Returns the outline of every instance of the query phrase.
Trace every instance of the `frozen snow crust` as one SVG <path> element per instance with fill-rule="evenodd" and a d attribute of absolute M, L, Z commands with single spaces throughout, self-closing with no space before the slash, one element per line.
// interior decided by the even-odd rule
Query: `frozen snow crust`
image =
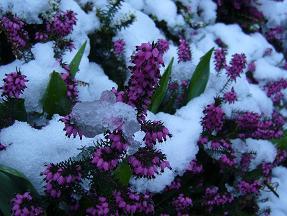
<path fill-rule="evenodd" d="M 285 107 L 287 82 L 286 53 L 286 31 L 282 33 L 285 37 L 281 51 L 266 35 L 269 30 L 248 32 L 238 24 L 226 24 L 217 21 L 218 10 L 223 6 L 212 0 L 125 0 L 116 12 L 110 25 L 116 25 L 122 17 L 133 15 L 133 22 L 126 27 L 115 30 L 112 35 L 113 42 L 119 39 L 124 41 L 124 51 L 113 55 L 121 67 L 134 67 L 127 72 L 124 82 L 129 89 L 117 89 L 118 85 L 107 67 L 96 60 L 91 61 L 91 50 L 98 48 L 90 45 L 91 35 L 103 26 L 97 10 L 105 10 L 108 2 L 104 0 L 54 0 L 46 1 L 28 0 L 22 1 L 0 0 L 0 20 L 8 13 L 16 16 L 29 24 L 42 24 L 43 20 L 39 15 L 44 14 L 51 5 L 57 5 L 59 11 L 73 11 L 78 19 L 69 34 L 62 35 L 64 40 L 72 41 L 72 46 L 67 45 L 58 59 L 55 39 L 51 36 L 46 40 L 16 48 L 20 50 L 29 49 L 33 59 L 14 59 L 7 64 L 0 61 L 0 86 L 4 86 L 6 75 L 19 69 L 28 81 L 21 97 L 25 100 L 25 109 L 31 113 L 43 113 L 42 101 L 53 70 L 63 74 L 67 70 L 62 63 L 69 63 L 86 40 L 87 45 L 75 78 L 78 82 L 76 92 L 77 99 L 69 117 L 64 119 L 56 113 L 51 119 L 41 118 L 36 122 L 42 127 L 36 128 L 26 122 L 16 121 L 11 125 L 0 130 L 0 164 L 14 168 L 25 174 L 39 192 L 56 199 L 62 197 L 47 186 L 51 183 L 47 177 L 54 165 L 73 157 L 77 162 L 82 147 L 89 149 L 101 144 L 100 139 L 115 140 L 120 143 L 117 147 L 121 159 L 129 157 L 128 162 L 134 169 L 128 192 L 116 191 L 112 194 L 119 209 L 119 213 L 131 214 L 135 212 L 148 215 L 153 213 L 167 215 L 164 211 L 155 210 L 151 200 L 152 193 L 158 194 L 178 190 L 184 183 L 178 183 L 179 176 L 194 175 L 202 172 L 197 157 L 206 148 L 212 149 L 212 145 L 231 145 L 234 151 L 231 158 L 223 158 L 219 156 L 210 156 L 215 160 L 220 160 L 220 166 L 228 166 L 233 163 L 242 167 L 243 156 L 248 155 L 252 158 L 245 169 L 252 171 L 260 167 L 267 172 L 262 181 L 246 182 L 241 175 L 237 180 L 239 189 L 226 183 L 227 194 L 219 193 L 213 185 L 205 189 L 205 197 L 199 200 L 206 203 L 209 212 L 221 205 L 231 205 L 232 201 L 243 194 L 258 193 L 255 200 L 258 205 L 257 215 L 287 216 L 287 178 L 286 161 L 277 158 L 285 154 L 272 143 L 273 138 L 279 138 L 283 134 L 253 135 L 238 132 L 234 138 L 219 144 L 207 139 L 218 134 L 221 129 L 220 121 L 234 120 L 238 114 L 249 113 L 260 116 L 260 124 L 274 124 L 272 129 L 277 130 L 278 124 L 285 129 L 286 121 L 279 123 L 283 119 L 275 116 L 275 110 L 286 119 L 287 115 Z M 170 82 L 183 83 L 190 80 L 201 57 L 213 47 L 227 50 L 225 63 L 232 67 L 233 54 L 244 54 L 245 64 L 236 80 L 230 81 L 229 69 L 216 70 L 215 52 L 210 62 L 210 75 L 206 88 L 202 94 L 182 106 L 177 106 L 173 113 L 159 112 L 155 114 L 147 110 L 150 102 L 141 102 L 147 108 L 142 109 L 132 98 L 137 96 L 149 100 L 147 95 L 135 92 L 131 86 L 140 85 L 140 80 L 135 85 L 131 80 L 140 78 L 140 71 L 148 71 L 152 77 L 143 89 L 153 91 L 170 60 L 175 57 Z M 265 16 L 267 30 L 286 24 L 287 20 L 287 1 L 260 0 L 258 4 L 250 3 Z M 178 215 L 191 214 L 194 200 L 192 193 L 180 194 L 169 201 Z M 86 212 L 87 215 L 110 215 L 112 206 L 105 207 L 109 198 L 96 194 L 89 198 L 95 201 Z M 101 171 L 110 171 L 120 162 L 114 159 L 107 165 L 100 161 L 110 148 L 93 151 L 91 164 Z M 137 165 L 143 155 L 152 152 L 160 160 L 154 163 L 160 167 L 149 174 L 142 171 Z M 136 49 L 143 43 L 149 43 L 152 57 L 144 57 L 151 60 L 154 71 L 130 56 L 140 56 L 140 48 Z M 143 119 L 157 125 L 162 136 L 154 139 L 154 143 L 149 144 L 147 136 L 150 125 L 143 123 Z M 181 37 L 185 39 L 191 51 L 190 58 L 178 58 L 177 52 Z M 203 123 L 209 112 L 219 118 L 213 121 L 213 126 L 219 121 L 218 128 L 211 129 Z M 169 48 L 166 52 L 160 51 L 158 39 L 167 39 Z M 272 188 L 277 184 L 276 192 L 279 196 L 269 191 L 258 189 L 263 182 Z M 226 100 L 215 111 L 207 105 L 216 104 L 218 95 Z M 71 182 L 78 184 L 81 174 L 80 168 L 71 178 Z M 82 137 L 73 138 L 74 133 L 69 131 L 68 125 L 77 128 Z M 67 204 L 76 212 L 77 198 L 73 197 L 72 202 Z M 233 90 L 236 94 L 236 99 L 229 103 L 233 96 L 222 94 Z M 2 87 L 0 103 L 6 99 L 5 91 Z M 166 28 L 160 28 L 159 22 L 165 22 Z M 112 47 L 107 47 L 109 52 L 114 52 Z M 225 215 L 235 215 L 227 210 Z M 197 182 L 195 187 L 200 187 L 201 183 Z M 170 31 L 172 36 L 168 36 L 166 31 Z M 220 112 L 224 112 L 224 117 L 220 117 Z M 1 144 L 6 146 L 2 152 Z M 90 186 L 89 182 L 81 182 Z M 153 41 L 156 45 L 151 48 Z M 226 88 L 221 88 L 227 83 Z"/>

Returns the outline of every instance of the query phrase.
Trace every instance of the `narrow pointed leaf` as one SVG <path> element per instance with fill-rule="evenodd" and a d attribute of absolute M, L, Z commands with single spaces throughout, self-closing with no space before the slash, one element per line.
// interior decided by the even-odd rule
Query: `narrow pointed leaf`
<path fill-rule="evenodd" d="M 213 48 L 207 52 L 201 59 L 194 72 L 188 87 L 187 102 L 203 93 L 205 89 L 208 82 L 210 71 L 210 61 L 212 53 L 214 48 Z"/>
<path fill-rule="evenodd" d="M 160 106 L 163 100 L 167 90 L 168 86 L 169 79 L 172 72 L 172 69 L 174 58 L 172 58 L 168 66 L 164 72 L 160 80 L 159 85 L 154 94 L 152 98 L 151 106 L 150 107 L 150 111 L 154 113 L 157 113 Z"/>
<path fill-rule="evenodd" d="M 50 81 L 49 82 L 44 96 L 43 97 L 42 101 L 43 105 L 43 109 L 49 116 L 50 117 L 54 114 L 66 115 L 70 112 L 72 105 L 71 101 L 67 98 L 67 90 L 66 85 L 62 78 L 61 78 L 60 74 L 54 71 L 51 75 Z"/>
<path fill-rule="evenodd" d="M 70 72 L 73 78 L 74 76 L 75 78 L 76 73 L 79 71 L 79 67 L 82 57 L 84 53 L 84 52 L 87 42 L 85 42 L 78 51 L 71 62 L 69 66 L 70 68 Z"/>

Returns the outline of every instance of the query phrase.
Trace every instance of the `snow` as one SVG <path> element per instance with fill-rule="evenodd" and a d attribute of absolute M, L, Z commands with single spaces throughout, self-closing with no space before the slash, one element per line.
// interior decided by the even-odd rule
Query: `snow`
<path fill-rule="evenodd" d="M 31 126 L 23 122 L 16 122 L 11 126 L 2 130 L 0 136 L 1 141 L 6 143 L 11 144 L 7 149 L 4 154 L 0 154 L 0 160 L 1 164 L 14 168 L 24 173 L 33 184 L 39 191 L 43 191 L 42 178 L 40 175 L 46 163 L 56 163 L 67 159 L 70 157 L 75 156 L 81 151 L 77 150 L 82 146 L 92 144 L 91 140 L 87 138 L 79 139 L 80 138 L 72 139 L 67 138 L 63 129 L 64 126 L 62 122 L 58 122 L 60 117 L 56 115 L 49 123 L 48 125 L 40 130 L 32 128 Z"/>
<path fill-rule="evenodd" d="M 245 34 L 238 25 L 228 25 L 220 23 L 213 24 L 216 19 L 216 4 L 211 0 L 179 0 L 190 7 L 195 20 L 203 21 L 207 26 L 198 30 L 196 34 L 191 36 L 192 61 L 185 63 L 177 63 L 177 47 L 170 42 L 170 50 L 163 56 L 166 66 L 173 56 L 175 58 L 171 80 L 183 80 L 190 79 L 201 56 L 213 47 L 217 47 L 215 40 L 219 37 L 228 47 L 227 61 L 236 53 L 245 53 L 248 62 L 255 61 L 256 65 L 254 76 L 257 80 L 264 82 L 287 77 L 286 71 L 277 66 L 284 56 L 277 52 L 260 33 Z M 45 163 L 58 162 L 66 159 L 79 153 L 78 147 L 92 144 L 92 139 L 70 139 L 65 136 L 63 123 L 59 122 L 59 116 L 55 115 L 48 125 L 40 130 L 33 128 L 26 123 L 18 122 L 7 128 L 0 131 L 0 142 L 11 144 L 4 153 L 0 152 L 0 163 L 20 170 L 30 179 L 37 189 L 41 191 L 42 183 L 40 174 Z M 139 191 L 149 190 L 154 192 L 158 192 L 171 183 L 176 175 L 181 175 L 189 162 L 194 159 L 198 151 L 197 142 L 202 130 L 200 122 L 204 106 L 213 102 L 213 98 L 226 82 L 226 75 L 217 76 L 212 61 L 210 78 L 207 88 L 204 93 L 176 111 L 174 115 L 163 113 L 154 114 L 148 113 L 148 119 L 162 120 L 173 136 L 165 142 L 157 145 L 166 155 L 173 170 L 167 170 L 161 175 L 150 181 L 143 179 L 132 179 L 131 184 Z M 76 79 L 88 84 L 78 86 L 79 92 L 79 102 L 72 111 L 80 127 L 87 129 L 90 137 L 103 133 L 105 129 L 114 129 L 108 120 L 120 118 L 124 123 L 125 132 L 130 131 L 128 137 L 135 133 L 137 141 L 142 139 L 136 120 L 136 114 L 134 109 L 123 103 L 108 100 L 104 98 L 100 99 L 103 92 L 117 86 L 114 82 L 108 79 L 100 65 L 88 61 L 88 56 L 90 49 L 88 43 L 80 66 L 80 70 L 76 75 Z M 115 37 L 124 40 L 126 44 L 124 54 L 127 65 L 136 46 L 144 42 L 152 42 L 165 37 L 147 14 L 155 16 L 160 20 L 165 20 L 170 28 L 184 25 L 183 17 L 177 14 L 175 1 L 169 0 L 158 0 L 155 5 L 154 0 L 127 0 L 115 17 L 116 19 L 125 14 L 134 14 L 136 18 L 135 22 L 127 28 L 121 30 Z M 17 60 L 7 65 L 0 66 L 0 87 L 5 74 L 15 71 L 16 67 L 20 69 L 29 81 L 23 95 L 27 111 L 42 112 L 42 107 L 40 102 L 49 80 L 50 75 L 54 70 L 59 72 L 64 71 L 54 58 L 52 42 L 36 44 L 32 49 L 35 59 L 27 63 Z M 272 115 L 273 106 L 272 102 L 258 85 L 249 84 L 244 74 L 232 85 L 238 96 L 238 101 L 231 105 L 224 105 L 223 108 L 227 116 L 231 116 L 234 111 L 251 111 L 268 116 Z M 63 10 L 72 10 L 76 12 L 78 21 L 71 36 L 75 43 L 76 50 L 70 52 L 66 52 L 63 57 L 64 62 L 69 63 L 83 43 L 89 40 L 87 35 L 100 27 L 99 21 L 95 14 L 96 8 L 105 8 L 106 0 L 93 0 L 95 7 L 91 12 L 87 13 L 83 11 L 78 3 L 85 4 L 89 0 L 62 0 L 60 7 Z M 0 0 L 0 17 L 6 11 L 11 11 L 29 22 L 40 22 L 38 14 L 48 9 L 48 1 L 28 0 Z M 278 192 L 280 200 L 270 193 L 263 193 L 271 199 L 266 203 L 259 205 L 270 205 L 273 216 L 287 215 L 287 168 L 278 167 L 273 170 L 273 182 L 279 182 Z M 270 0 L 259 0 L 259 7 L 267 17 L 270 25 L 284 24 L 287 19 L 287 0 L 275 2 Z M 253 168 L 264 161 L 272 163 L 276 154 L 276 148 L 268 141 L 248 139 L 247 144 L 241 151 L 256 151 L 256 157 L 252 164 Z M 264 57 L 264 53 L 267 48 L 273 48 L 272 55 Z M 234 145 L 244 145 L 238 140 L 233 140 Z"/>

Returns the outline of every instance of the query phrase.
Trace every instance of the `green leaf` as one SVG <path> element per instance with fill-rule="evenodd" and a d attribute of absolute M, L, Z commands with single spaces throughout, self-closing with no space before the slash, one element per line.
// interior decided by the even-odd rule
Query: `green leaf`
<path fill-rule="evenodd" d="M 70 68 L 70 72 L 73 78 L 74 76 L 75 78 L 76 73 L 79 71 L 79 67 L 82 57 L 84 53 L 85 48 L 87 43 L 87 40 L 81 47 L 76 54 L 71 62 L 69 66 Z"/>
<path fill-rule="evenodd" d="M 188 87 L 187 98 L 187 102 L 203 93 L 205 89 L 208 82 L 210 71 L 210 61 L 212 53 L 214 48 L 213 48 L 207 52 L 201 59 L 195 70 Z"/>
<path fill-rule="evenodd" d="M 132 172 L 130 167 L 128 163 L 126 162 L 122 162 L 117 168 L 114 172 L 114 175 L 117 180 L 124 186 L 127 186 L 129 183 L 129 181 L 132 175 Z"/>
<path fill-rule="evenodd" d="M 9 216 L 10 214 L 10 202 L 13 197 L 18 193 L 30 192 L 34 198 L 38 198 L 40 196 L 39 195 L 31 183 L 23 174 L 16 170 L 12 168 L 1 165 L 0 166 L 0 183 L 1 181 L 0 188 L 0 211 L 2 211 L 5 216 Z"/>
<path fill-rule="evenodd" d="M 285 149 L 286 151 L 287 147 L 287 130 L 284 130 L 283 136 L 281 138 L 277 139 L 273 139 L 272 142 L 273 143 L 279 148 L 281 149 Z"/>
<path fill-rule="evenodd" d="M 24 103 L 25 102 L 24 99 L 16 99 L 12 98 L 14 99 L 9 99 L 7 102 L 7 106 L 9 110 L 12 115 L 13 119 L 20 121 L 26 121 L 27 119 L 27 115 Z"/>
<path fill-rule="evenodd" d="M 70 111 L 72 106 L 72 102 L 68 99 L 66 94 L 67 92 L 66 84 L 65 83 L 62 79 L 59 73 L 58 73 L 54 71 L 52 74 L 45 93 L 42 99 L 43 109 L 49 116 L 50 117 L 54 114 L 67 115 Z"/>
<path fill-rule="evenodd" d="M 154 113 L 157 113 L 160 106 L 163 100 L 167 90 L 168 86 L 169 79 L 172 71 L 172 67 L 174 59 L 175 58 L 172 58 L 169 64 L 160 80 L 159 85 L 159 87 L 158 87 L 153 95 L 150 108 L 150 111 Z"/>

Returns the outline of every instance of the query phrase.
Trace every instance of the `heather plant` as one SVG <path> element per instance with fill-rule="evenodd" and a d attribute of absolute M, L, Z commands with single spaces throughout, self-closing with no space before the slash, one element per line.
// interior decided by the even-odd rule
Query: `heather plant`
<path fill-rule="evenodd" d="M 49 1 L 50 7 L 47 11 L 40 16 L 42 22 L 41 24 L 35 23 L 26 23 L 26 21 L 9 12 L 0 17 L 0 42 L 1 40 L 0 52 L 1 56 L 0 61 L 1 64 L 6 64 L 16 59 L 22 59 L 27 62 L 33 59 L 33 55 L 31 49 L 34 44 L 38 42 L 42 42 L 53 41 L 54 47 L 55 57 L 61 60 L 61 57 L 65 51 L 74 49 L 72 40 L 67 37 L 72 31 L 77 20 L 76 15 L 73 11 L 59 11 L 59 1 Z"/>
<path fill-rule="evenodd" d="M 120 30 L 125 28 L 132 24 L 136 17 L 132 14 L 127 14 L 122 17 L 118 20 L 114 19 L 114 17 L 121 7 L 123 0 L 119 0 L 113 1 L 109 1 L 106 10 L 98 9 L 96 14 L 100 21 L 101 25 L 100 29 L 97 30 L 89 35 L 91 48 L 92 48 L 89 57 L 90 60 L 97 63 L 101 65 L 108 76 L 112 80 L 117 83 L 120 89 L 123 89 L 125 82 L 127 78 L 127 67 L 123 55 L 124 47 L 124 43 L 123 39 L 115 40 L 114 39 L 116 35 Z"/>

